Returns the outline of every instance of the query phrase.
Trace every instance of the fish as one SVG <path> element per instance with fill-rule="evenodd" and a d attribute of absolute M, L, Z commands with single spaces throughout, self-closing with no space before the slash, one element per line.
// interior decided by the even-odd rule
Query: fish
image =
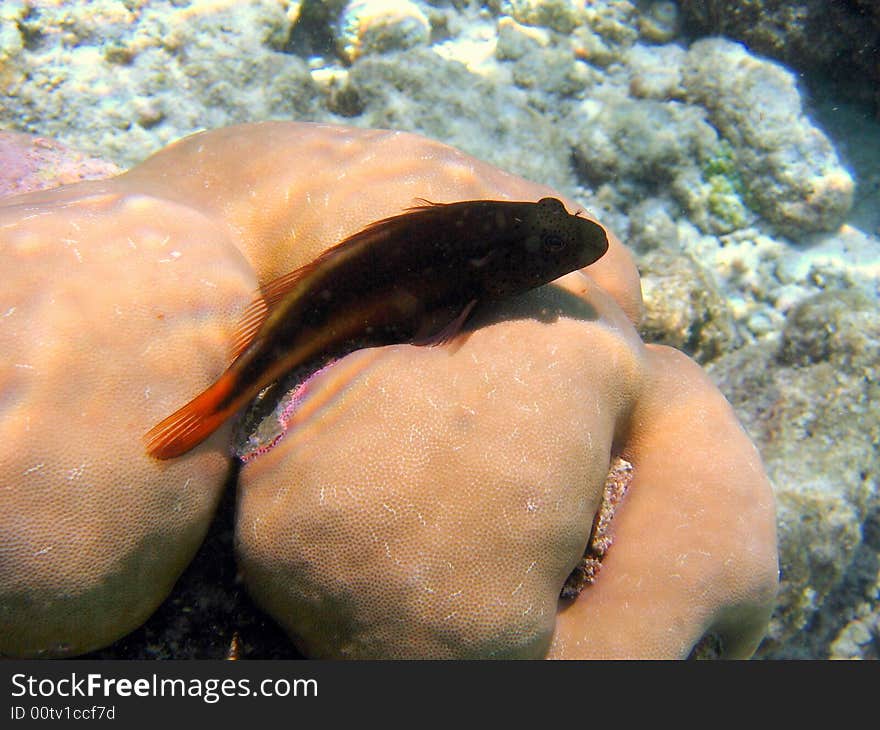
<path fill-rule="evenodd" d="M 598 261 L 609 248 L 605 228 L 577 212 L 571 215 L 561 200 L 547 196 L 536 202 L 477 200 L 437 203 L 424 200 L 398 214 L 375 222 L 324 251 L 311 262 L 264 285 L 243 315 L 233 342 L 231 364 L 212 385 L 144 434 L 148 454 L 160 460 L 178 457 L 201 443 L 263 390 L 305 363 L 341 357 L 355 349 L 395 344 L 438 345 L 453 339 L 478 303 L 495 302 L 523 293 Z"/>

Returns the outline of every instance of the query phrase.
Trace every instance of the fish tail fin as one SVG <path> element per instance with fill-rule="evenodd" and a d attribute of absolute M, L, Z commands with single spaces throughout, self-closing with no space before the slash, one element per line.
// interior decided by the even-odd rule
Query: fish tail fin
<path fill-rule="evenodd" d="M 215 383 L 184 406 L 160 422 L 144 435 L 148 454 L 160 460 L 170 459 L 182 455 L 206 439 L 224 423 L 236 407 L 229 397 L 235 385 L 235 376 L 227 370 Z"/>

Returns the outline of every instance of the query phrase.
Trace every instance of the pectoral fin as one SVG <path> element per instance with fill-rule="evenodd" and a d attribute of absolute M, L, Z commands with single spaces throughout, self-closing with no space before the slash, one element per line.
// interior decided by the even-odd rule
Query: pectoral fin
<path fill-rule="evenodd" d="M 429 346 L 433 347 L 446 344 L 455 338 L 459 333 L 463 325 L 479 301 L 475 299 L 467 303 L 458 314 L 441 329 L 435 333 L 429 336 L 416 338 L 412 343 L 421 346 Z"/>

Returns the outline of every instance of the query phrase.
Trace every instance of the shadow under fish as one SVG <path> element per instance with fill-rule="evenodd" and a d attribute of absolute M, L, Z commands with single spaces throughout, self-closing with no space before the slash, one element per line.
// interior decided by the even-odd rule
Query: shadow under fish
<path fill-rule="evenodd" d="M 329 249 L 308 264 L 265 285 L 255 301 L 245 312 L 234 342 L 234 360 L 214 384 L 146 433 L 147 452 L 158 459 L 174 458 L 194 448 L 251 401 L 275 383 L 307 382 L 308 374 L 358 349 L 395 344 L 437 345 L 454 338 L 479 303 L 497 302 L 526 292 L 595 262 L 608 250 L 608 239 L 603 226 L 577 214 L 570 214 L 559 199 L 545 197 L 536 203 L 483 200 L 438 204 L 428 202 L 372 224 Z"/>

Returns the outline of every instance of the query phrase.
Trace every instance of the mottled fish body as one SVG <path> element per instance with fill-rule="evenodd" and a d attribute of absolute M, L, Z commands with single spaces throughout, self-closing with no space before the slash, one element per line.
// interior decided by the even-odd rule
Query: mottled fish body
<path fill-rule="evenodd" d="M 427 203 L 374 223 L 321 254 L 313 262 L 264 286 L 259 299 L 246 311 L 235 343 L 236 358 L 219 379 L 191 402 L 155 426 L 146 436 L 148 453 L 160 459 L 176 457 L 196 446 L 267 386 L 300 365 L 349 353 L 352 349 L 401 343 L 434 344 L 453 337 L 478 302 L 495 301 L 528 291 L 596 261 L 608 248 L 607 236 L 601 225 L 567 211 L 561 201 L 546 197 L 536 203 L 482 200 L 440 204 Z"/>

